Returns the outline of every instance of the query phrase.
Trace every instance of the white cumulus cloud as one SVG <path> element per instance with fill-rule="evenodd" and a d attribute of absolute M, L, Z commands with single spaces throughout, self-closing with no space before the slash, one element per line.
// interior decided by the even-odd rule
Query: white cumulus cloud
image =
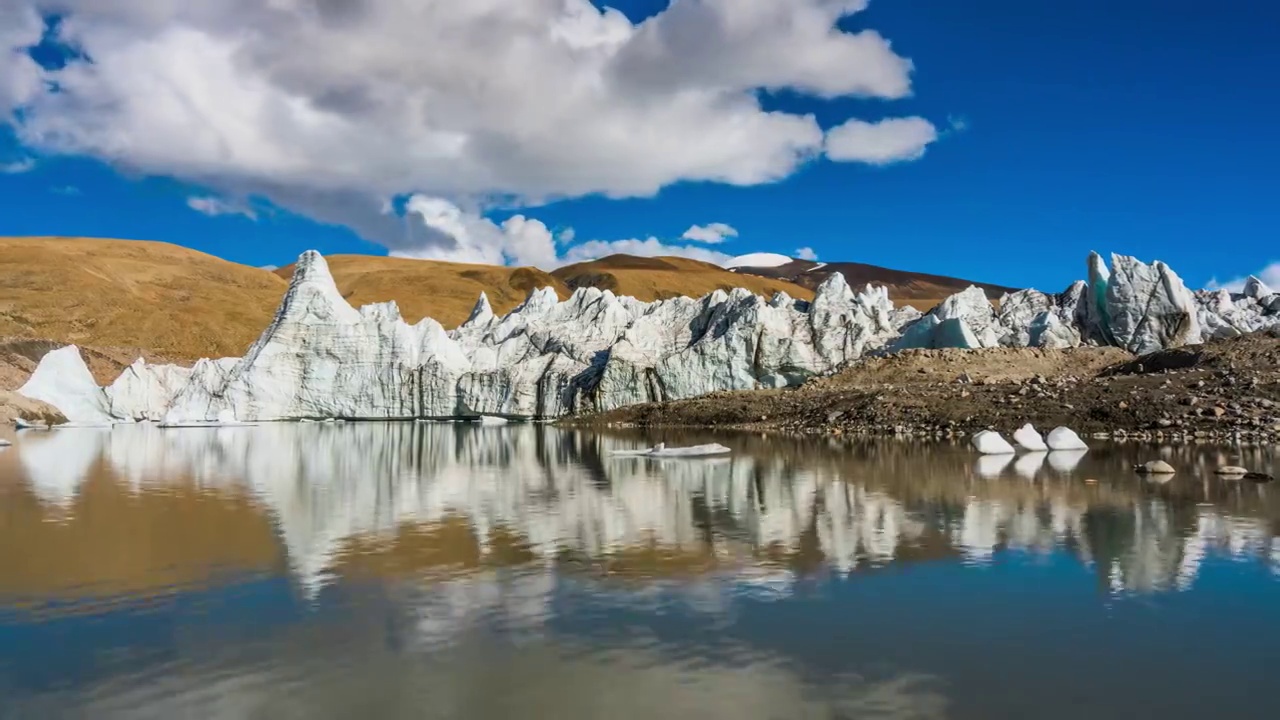
<path fill-rule="evenodd" d="M 826 156 L 833 161 L 844 162 L 859 162 L 877 165 L 883 165 L 919 159 L 924 156 L 927 146 L 938 139 L 938 131 L 932 123 L 919 117 L 885 119 L 874 123 L 853 119 L 828 131 L 825 146 Z"/>
<path fill-rule="evenodd" d="M 191 209 L 211 217 L 227 215 L 241 215 L 256 220 L 257 216 L 256 212 L 251 208 L 236 202 L 213 196 L 192 196 L 187 199 L 187 204 Z"/>
<path fill-rule="evenodd" d="M 617 254 L 623 254 L 646 257 L 672 256 L 692 259 L 723 266 L 731 257 L 725 254 L 703 247 L 669 244 L 653 237 L 642 239 L 627 239 L 607 241 L 595 240 L 588 241 L 569 249 L 559 264 L 565 264 L 590 260 Z"/>
<path fill-rule="evenodd" d="M 818 261 L 818 256 L 815 250 L 810 247 L 800 247 L 795 252 L 795 256 L 801 260 L 814 261 Z"/>
<path fill-rule="evenodd" d="M 682 235 L 682 239 L 705 244 L 719 244 L 730 238 L 736 238 L 739 234 L 735 228 L 727 224 L 717 222 L 703 226 L 695 225 L 691 227 Z"/>
<path fill-rule="evenodd" d="M 417 246 L 393 250 L 392 255 L 467 263 L 529 265 L 547 268 L 558 265 L 554 234 L 541 221 L 516 215 L 499 224 L 478 214 L 465 211 L 446 199 L 415 194 L 406 204 L 407 219 L 411 222 L 416 218 L 426 227 L 427 235 Z"/>
<path fill-rule="evenodd" d="M 393 256 L 469 263 L 527 265 L 550 269 L 576 262 L 596 259 L 614 254 L 626 254 L 642 256 L 681 256 L 719 264 L 728 259 L 727 255 L 703 247 L 669 244 L 656 238 L 609 240 L 590 240 L 576 244 L 561 251 L 557 246 L 556 235 L 541 221 L 519 214 L 498 223 L 473 211 L 468 211 L 443 198 L 415 195 L 405 203 L 405 222 L 425 226 L 426 237 L 420 237 L 416 246 L 399 248 L 391 252 Z M 572 228 L 560 232 L 560 237 L 573 236 Z"/>
<path fill-rule="evenodd" d="M 578 0 L 0 0 L 0 87 L 0 122 L 7 120 L 25 145 L 43 152 L 94 156 L 130 171 L 178 177 L 228 197 L 262 196 L 278 206 L 325 222 L 341 224 L 393 250 L 422 248 L 422 233 L 407 233 L 399 214 L 382 212 L 389 199 L 414 194 L 447 199 L 460 206 L 523 207 L 558 198 L 598 194 L 613 198 L 649 195 L 682 180 L 751 185 L 783 179 L 824 152 L 833 158 L 882 162 L 885 150 L 849 152 L 854 125 L 828 138 L 812 115 L 763 108 L 760 92 L 778 89 L 822 99 L 845 97 L 900 98 L 910 95 L 912 64 L 874 30 L 841 31 L 837 22 L 866 7 L 866 0 L 680 0 L 641 22 Z M 40 40 L 43 10 L 60 15 L 59 39 L 84 52 L 62 68 L 41 69 L 19 50 Z M 445 249 L 460 247 L 440 232 L 430 233 Z M 913 151 L 890 150 L 898 160 L 923 146 L 917 136 Z M 540 239 L 525 239 L 535 257 Z"/>
<path fill-rule="evenodd" d="M 1280 262 L 1273 262 L 1253 275 L 1274 291 L 1280 292 Z M 1226 289 L 1231 292 L 1239 293 L 1243 290 L 1249 276 L 1243 276 L 1224 282 L 1219 282 L 1216 278 L 1211 280 L 1207 285 L 1207 289 Z"/>
<path fill-rule="evenodd" d="M 14 0 L 0 0 L 0 53 L 4 58 L 0 65 L 0 121 L 16 109 L 25 105 L 42 92 L 42 69 L 22 50 L 39 43 L 43 34 L 44 24 L 40 13 L 33 3 Z"/>

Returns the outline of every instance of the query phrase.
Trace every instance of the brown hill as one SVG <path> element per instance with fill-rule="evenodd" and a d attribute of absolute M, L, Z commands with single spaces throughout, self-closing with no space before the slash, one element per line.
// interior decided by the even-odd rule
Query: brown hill
<path fill-rule="evenodd" d="M 740 267 L 733 270 L 736 274 L 756 276 L 786 281 L 814 290 L 834 272 L 842 273 L 851 287 L 858 288 L 868 284 L 888 286 L 891 299 L 898 304 L 908 304 L 926 312 L 947 297 L 974 285 L 981 287 L 990 299 L 997 299 L 1006 292 L 1013 292 L 1013 288 L 950 277 L 890 269 L 861 263 L 843 262 L 821 263 L 796 259 L 791 262 L 777 267 Z"/>
<path fill-rule="evenodd" d="M 737 287 L 743 287 L 755 293 L 767 296 L 781 290 L 796 298 L 812 300 L 813 290 L 785 280 L 748 274 L 737 274 L 716 265 L 684 258 L 670 257 L 647 258 L 624 255 L 612 255 L 602 259 L 566 266 L 551 273 L 570 288 L 593 287 L 610 290 L 616 294 L 631 296 L 643 301 L 651 301 L 684 295 L 698 297 L 717 290 L 730 290 Z"/>
<path fill-rule="evenodd" d="M 104 353 L 134 358 L 141 354 L 153 359 L 182 361 L 242 354 L 269 322 L 287 283 L 272 273 L 167 243 L 83 238 L 37 237 L 29 238 L 0 238 L 0 337 L 40 339 L 98 347 Z"/>
<path fill-rule="evenodd" d="M 562 300 L 572 292 L 556 277 L 535 268 L 516 268 L 361 255 L 334 255 L 325 258 L 341 294 L 355 307 L 394 300 L 406 321 L 414 323 L 429 315 L 447 328 L 456 327 L 467 319 L 481 292 L 486 293 L 495 313 L 502 314 L 511 310 L 525 300 L 530 291 L 544 287 L 554 287 Z M 291 277 L 294 269 L 292 265 L 275 271 L 282 279 Z"/>

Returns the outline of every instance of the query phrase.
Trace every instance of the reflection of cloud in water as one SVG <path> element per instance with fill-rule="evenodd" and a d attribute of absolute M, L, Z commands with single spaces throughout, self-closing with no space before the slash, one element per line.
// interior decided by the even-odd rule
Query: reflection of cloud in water
<path fill-rule="evenodd" d="M 1040 553 L 1067 546 L 1083 560 L 1095 562 L 1114 588 L 1144 591 L 1184 586 L 1193 580 L 1207 551 L 1273 560 L 1279 551 L 1264 520 L 1232 517 L 1214 505 L 1170 504 L 1141 493 L 1170 492 L 1169 487 L 1143 490 L 1140 482 L 1113 490 L 1099 512 L 1079 482 L 1049 480 L 1075 471 L 1087 454 L 1058 452 L 1017 457 L 871 456 L 860 466 L 823 465 L 838 453 L 810 453 L 799 461 L 772 453 L 675 462 L 609 457 L 611 450 L 635 446 L 635 442 L 544 427 L 483 428 L 450 424 L 284 424 L 247 428 L 162 430 L 145 426 L 55 432 L 22 438 L 17 449 L 34 492 L 47 502 L 65 506 L 99 457 L 138 492 L 179 482 L 205 488 L 247 488 L 274 517 L 294 575 L 312 593 L 336 573 L 353 572 L 380 552 L 388 566 L 414 572 L 482 567 L 514 541 L 525 559 L 549 568 L 571 557 L 609 575 L 635 573 L 648 579 L 682 571 L 718 580 L 704 587 L 710 604 L 726 581 L 767 594 L 787 591 L 792 573 L 825 565 L 841 572 L 919 558 L 956 557 L 981 564 L 1003 549 Z M 406 528 L 412 529 L 422 546 L 416 557 L 407 554 Z M 896 484 L 876 480 L 891 468 L 912 480 Z M 1038 479 L 1035 483 L 1001 476 L 1011 463 L 1015 474 Z M 965 471 L 986 479 L 966 490 Z"/>
<path fill-rule="evenodd" d="M 535 638 L 514 645 L 477 639 L 438 655 L 416 654 L 406 657 L 374 633 L 348 639 L 341 652 L 318 656 L 302 642 L 286 643 L 273 654 L 235 669 L 194 667 L 87 695 L 82 716 L 107 719 L 164 720 L 174 717 L 240 718 L 247 717 L 351 718 L 356 717 L 472 718 L 543 717 L 566 720 L 678 718 L 696 717 L 708 720 L 749 720 L 771 718 L 866 718 L 870 720 L 933 720 L 947 717 L 945 686 L 939 678 L 917 672 L 873 679 L 851 674 L 809 677 L 782 657 L 745 647 L 731 647 L 728 660 L 686 651 L 675 655 L 645 636 L 608 647 L 577 648 L 571 640 L 552 642 Z M 333 663 L 333 655 L 346 656 L 357 668 Z"/>

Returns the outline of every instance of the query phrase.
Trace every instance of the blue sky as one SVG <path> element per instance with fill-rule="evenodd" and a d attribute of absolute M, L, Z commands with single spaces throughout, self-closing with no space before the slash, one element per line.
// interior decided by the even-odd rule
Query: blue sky
<path fill-rule="evenodd" d="M 597 194 L 546 203 L 532 197 L 474 207 L 497 223 L 516 213 L 542 222 L 554 233 L 572 227 L 574 241 L 653 237 L 674 244 L 691 225 L 718 222 L 736 227 L 739 237 L 708 249 L 727 254 L 812 248 L 822 260 L 857 261 L 1053 291 L 1084 275 L 1084 257 L 1091 249 L 1168 261 L 1192 286 L 1260 271 L 1280 258 L 1280 207 L 1272 174 L 1280 159 L 1280 145 L 1272 131 L 1278 103 L 1272 75 L 1280 65 L 1280 45 L 1274 42 L 1280 7 L 1244 0 L 1213 3 L 1081 0 L 1073 3 L 1032 3 L 1010 0 L 873 0 L 867 10 L 841 20 L 841 30 L 875 29 L 914 65 L 910 98 L 816 98 L 796 89 L 758 90 L 765 110 L 814 115 L 824 130 L 854 117 L 873 122 L 888 117 L 923 117 L 942 135 L 918 158 L 885 165 L 812 159 L 798 164 L 783 180 L 735 183 L 676 180 L 651 197 L 607 197 Z M 287 264 L 301 251 L 384 253 L 387 249 L 342 226 L 341 219 L 265 193 L 233 197 L 244 180 L 201 182 L 204 173 L 87 144 L 69 149 L 47 141 L 20 142 L 13 121 L 0 136 L 0 163 L 32 168 L 0 175 L 0 235 L 82 235 L 167 240 L 248 264 Z M 226 207 L 252 207 L 254 217 L 234 213 L 210 217 L 189 207 L 192 198 L 226 198 Z M 663 10 L 665 3 L 648 0 L 610 2 L 635 22 Z M 505 177 L 491 178 L 495 193 L 505 191 Z M 606 167 L 613 156 L 604 152 L 594 162 Z"/>

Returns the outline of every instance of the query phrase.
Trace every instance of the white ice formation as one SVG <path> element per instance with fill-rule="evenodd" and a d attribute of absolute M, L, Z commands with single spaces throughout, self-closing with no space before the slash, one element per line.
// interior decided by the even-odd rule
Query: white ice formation
<path fill-rule="evenodd" d="M 27 397 L 48 403 L 58 409 L 73 425 L 111 425 L 108 396 L 97 384 L 80 354 L 78 347 L 72 345 L 48 352 L 41 360 L 31 377 L 17 392 Z"/>
<path fill-rule="evenodd" d="M 1013 437 L 1018 446 L 1026 450 L 1037 452 L 1047 451 L 1049 449 L 1044 440 L 1034 426 L 1028 423 L 1014 433 Z"/>
<path fill-rule="evenodd" d="M 997 311 L 976 286 L 954 295 L 924 316 L 910 307 L 895 308 L 883 286 L 852 290 L 839 273 L 827 278 L 810 303 L 779 293 L 767 299 L 742 289 L 648 303 L 593 288 L 580 289 L 564 302 L 549 287 L 534 291 L 520 307 L 500 318 L 482 294 L 467 322 L 450 332 L 429 317 L 412 326 L 402 320 L 394 302 L 354 308 L 341 296 L 321 255 L 311 251 L 300 256 L 292 282 L 273 320 L 244 357 L 200 361 L 190 368 L 134 363 L 108 389 L 97 388 L 74 347 L 49 353 L 21 393 L 59 407 L 75 424 L 158 420 L 170 425 L 312 419 L 503 418 L 553 418 L 577 412 L 608 410 L 642 402 L 686 399 L 716 391 L 788 387 L 832 371 L 867 354 L 915 348 L 1060 347 L 1105 343 L 1140 353 L 1280 326 L 1280 295 L 1252 278 L 1241 293 L 1188 291 L 1175 273 L 1161 262 L 1146 265 L 1130 257 L 1112 256 L 1110 269 L 1096 253 L 1088 261 L 1089 277 L 1055 296 L 1028 289 L 1004 296 Z"/>
<path fill-rule="evenodd" d="M 694 458 L 729 454 L 732 449 L 716 443 L 678 448 L 667 448 L 664 442 L 653 447 L 642 450 L 621 450 L 612 452 L 614 456 L 631 457 L 673 458 Z"/>
<path fill-rule="evenodd" d="M 987 430 L 975 434 L 971 439 L 972 446 L 981 454 L 995 456 L 1012 455 L 1017 451 L 1000 434 L 994 431 Z"/>
<path fill-rule="evenodd" d="M 1058 451 L 1066 451 L 1087 450 L 1089 446 L 1072 430 L 1065 427 L 1058 427 L 1049 433 L 1047 439 L 1048 446 L 1051 450 Z"/>

